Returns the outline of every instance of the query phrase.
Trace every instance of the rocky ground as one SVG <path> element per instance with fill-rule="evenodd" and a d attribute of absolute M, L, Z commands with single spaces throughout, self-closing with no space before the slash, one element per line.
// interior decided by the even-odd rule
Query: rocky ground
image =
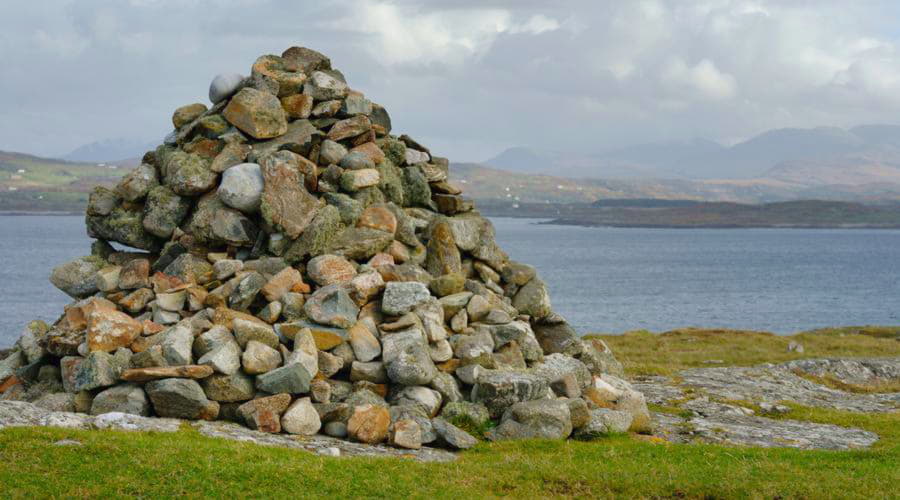
<path fill-rule="evenodd" d="M 848 449 L 868 447 L 878 440 L 878 435 L 865 430 L 813 423 L 790 419 L 790 404 L 855 412 L 892 412 L 900 409 L 900 393 L 865 393 L 866 387 L 874 389 L 886 383 L 900 379 L 900 358 L 880 359 L 806 359 L 777 364 L 764 364 L 751 367 L 712 367 L 685 370 L 672 377 L 658 376 L 638 377 L 634 387 L 645 394 L 648 402 L 671 410 L 653 412 L 657 436 L 672 442 L 702 442 L 767 447 L 789 447 L 805 449 Z M 831 388 L 836 384 L 854 388 L 856 392 Z"/>

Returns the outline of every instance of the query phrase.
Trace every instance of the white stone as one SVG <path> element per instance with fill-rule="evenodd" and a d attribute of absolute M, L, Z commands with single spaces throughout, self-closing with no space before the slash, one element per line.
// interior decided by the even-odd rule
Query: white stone
<path fill-rule="evenodd" d="M 231 96 L 238 90 L 245 78 L 244 76 L 236 73 L 218 74 L 211 82 L 209 90 L 209 98 L 211 102 L 215 104 Z"/>
<path fill-rule="evenodd" d="M 244 163 L 228 168 L 222 175 L 222 179 L 217 192 L 223 203 L 242 212 L 250 214 L 258 211 L 264 186 L 264 181 L 260 166 L 255 163 Z"/>

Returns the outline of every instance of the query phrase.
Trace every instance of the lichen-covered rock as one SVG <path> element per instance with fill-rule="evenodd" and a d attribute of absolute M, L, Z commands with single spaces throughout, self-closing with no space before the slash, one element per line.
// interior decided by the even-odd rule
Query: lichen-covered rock
<path fill-rule="evenodd" d="M 225 119 L 242 131 L 257 139 L 264 139 L 276 137 L 287 132 L 287 119 L 280 102 L 274 95 L 251 88 L 243 88 L 231 99 L 223 112 Z"/>
<path fill-rule="evenodd" d="M 98 291 L 96 285 L 95 274 L 106 264 L 102 259 L 94 257 L 82 257 L 68 262 L 54 268 L 50 276 L 51 283 L 59 289 L 70 296 L 76 298 L 81 298 L 86 297 Z"/>
<path fill-rule="evenodd" d="M 213 420 L 219 415 L 219 404 L 206 398 L 205 394 L 198 382 L 188 379 L 172 378 L 152 381 L 145 385 L 145 389 L 153 404 L 155 412 L 161 417 Z"/>

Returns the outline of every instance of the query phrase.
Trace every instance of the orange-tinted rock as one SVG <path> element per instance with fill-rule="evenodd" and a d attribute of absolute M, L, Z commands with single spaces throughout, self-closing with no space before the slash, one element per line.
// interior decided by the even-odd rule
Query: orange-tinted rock
<path fill-rule="evenodd" d="M 115 311 L 117 309 L 115 304 L 106 299 L 98 297 L 91 297 L 75 304 L 65 309 L 65 318 L 69 328 L 75 330 L 82 330 L 86 328 L 90 314 L 100 309 Z"/>
<path fill-rule="evenodd" d="M 277 137 L 287 132 L 287 121 L 285 113 L 278 98 L 271 94 L 251 88 L 243 88 L 232 98 L 223 112 L 224 118 L 242 131 L 257 139 L 265 139 Z"/>
<path fill-rule="evenodd" d="M 436 367 L 441 371 L 445 373 L 453 374 L 460 365 L 461 361 L 458 358 L 454 358 L 442 363 L 436 364 Z"/>
<path fill-rule="evenodd" d="M 382 163 L 385 159 L 385 153 L 373 142 L 368 142 L 350 149 L 350 152 L 359 152 L 365 155 L 377 165 Z"/>
<path fill-rule="evenodd" d="M 142 322 L 142 334 L 145 336 L 149 336 L 157 334 L 162 332 L 165 328 L 164 326 L 156 323 L 151 320 L 147 319 Z"/>
<path fill-rule="evenodd" d="M 367 404 L 355 407 L 352 415 L 348 421 L 347 426 L 348 436 L 352 439 L 363 443 L 372 444 L 377 444 L 385 441 L 388 436 L 388 432 L 391 421 L 388 409 L 382 406 Z"/>
<path fill-rule="evenodd" d="M 149 286 L 149 280 L 150 262 L 146 259 L 132 259 L 124 264 L 120 272 L 119 285 L 119 289 L 126 290 L 141 288 Z"/>
<path fill-rule="evenodd" d="M 280 99 L 281 105 L 288 117 L 292 119 L 304 119 L 310 116 L 313 106 L 313 100 L 312 96 L 303 94 L 294 94 Z"/>
<path fill-rule="evenodd" d="M 395 263 L 402 264 L 410 260 L 410 253 L 408 248 L 402 243 L 398 241 L 394 240 L 390 245 L 386 251 L 393 257 Z"/>
<path fill-rule="evenodd" d="M 455 241 L 450 225 L 442 221 L 435 224 L 432 229 L 430 239 L 427 246 L 427 255 L 425 265 L 425 269 L 434 276 L 440 276 L 445 274 L 462 272 L 462 266 L 460 253 Z"/>
<path fill-rule="evenodd" d="M 393 256 L 387 253 L 378 253 L 369 260 L 367 264 L 372 267 L 377 267 L 383 265 L 392 265 L 396 263 Z"/>
<path fill-rule="evenodd" d="M 122 298 L 117 303 L 126 310 L 132 313 L 137 313 L 143 310 L 154 297 L 153 292 L 148 288 L 140 288 Z"/>
<path fill-rule="evenodd" d="M 302 157 L 289 151 L 281 151 L 265 157 L 261 162 L 265 188 L 262 195 L 261 210 L 264 219 L 271 225 L 281 228 L 289 238 L 295 239 L 303 232 L 313 219 L 318 211 L 318 199 L 309 192 L 304 184 L 305 177 L 300 168 Z"/>
<path fill-rule="evenodd" d="M 88 318 L 87 327 L 87 343 L 90 351 L 102 351 L 111 352 L 121 347 L 128 347 L 141 333 L 143 329 L 141 324 L 126 314 L 118 311 L 106 309 L 97 309 L 92 312 Z"/>
<path fill-rule="evenodd" d="M 261 325 L 266 325 L 266 323 L 253 315 L 234 310 L 224 307 L 218 307 L 213 314 L 212 322 L 217 325 L 224 326 L 230 330 L 233 329 L 233 319 L 242 319 L 255 322 Z"/>
<path fill-rule="evenodd" d="M 150 279 L 151 285 L 155 293 L 165 293 L 184 285 L 184 282 L 175 276 L 167 275 L 161 272 L 156 272 Z"/>
<path fill-rule="evenodd" d="M 303 284 L 302 276 L 299 271 L 292 267 L 286 267 L 270 279 L 262 288 L 261 292 L 269 302 L 278 301 L 286 293 L 293 290 L 296 285 Z"/>
<path fill-rule="evenodd" d="M 264 432 L 277 433 L 281 431 L 280 417 L 286 410 L 290 404 L 292 397 L 288 394 L 277 394 L 272 396 L 254 399 L 243 404 L 237 408 L 237 413 L 245 422 L 251 428 Z"/>
<path fill-rule="evenodd" d="M 183 365 L 181 366 L 140 368 L 128 369 L 123 372 L 120 378 L 123 380 L 135 382 L 144 382 L 166 378 L 182 378 L 201 379 L 212 375 L 213 371 L 212 367 L 204 365 Z"/>
<path fill-rule="evenodd" d="M 310 260 L 307 266 L 307 271 L 311 279 L 321 286 L 347 282 L 357 275 L 356 267 L 350 261 L 342 257 L 334 255 L 321 255 Z"/>
<path fill-rule="evenodd" d="M 345 139 L 358 136 L 367 132 L 371 129 L 371 123 L 368 117 L 364 115 L 361 115 L 340 121 L 334 124 L 327 134 L 328 139 L 335 141 L 339 141 Z"/>
<path fill-rule="evenodd" d="M 370 206 L 363 211 L 357 223 L 357 227 L 366 227 L 394 234 L 397 228 L 397 220 L 393 213 L 386 208 L 378 206 Z"/>

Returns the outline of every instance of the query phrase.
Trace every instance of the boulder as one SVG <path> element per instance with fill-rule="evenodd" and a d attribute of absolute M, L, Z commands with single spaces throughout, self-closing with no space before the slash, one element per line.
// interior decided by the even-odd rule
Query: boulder
<path fill-rule="evenodd" d="M 145 385 L 145 389 L 153 405 L 156 414 L 163 417 L 210 420 L 214 420 L 219 414 L 219 403 L 208 400 L 199 383 L 194 380 L 179 378 L 171 378 L 151 381 Z"/>
<path fill-rule="evenodd" d="M 300 398 L 290 405 L 281 418 L 281 426 L 284 431 L 291 434 L 296 434 L 308 436 L 315 435 L 321 427 L 321 423 L 319 415 L 313 406 L 309 398 Z"/>
<path fill-rule="evenodd" d="M 347 432 L 349 437 L 356 441 L 368 444 L 377 444 L 383 442 L 387 439 L 391 418 L 388 409 L 382 406 L 367 404 L 354 407 L 352 414 L 347 422 Z"/>
<path fill-rule="evenodd" d="M 502 440 L 539 438 L 550 439 L 565 439 L 572 433 L 572 423 L 570 409 L 566 401 L 544 399 L 517 403 L 513 405 L 504 412 L 500 425 L 485 434 L 487 438 L 494 441 Z"/>
<path fill-rule="evenodd" d="M 257 139 L 263 139 L 276 137 L 287 132 L 287 118 L 279 100 L 271 94 L 251 88 L 243 88 L 231 99 L 223 112 L 225 119 L 240 130 Z"/>
<path fill-rule="evenodd" d="M 139 386 L 135 384 L 121 384 L 102 391 L 95 396 L 91 404 L 90 413 L 93 415 L 99 415 L 104 413 L 117 412 L 143 416 L 148 416 L 150 411 L 150 403 L 143 389 Z"/>
<path fill-rule="evenodd" d="M 231 167 L 224 171 L 217 193 L 220 200 L 225 204 L 244 213 L 256 213 L 259 208 L 264 187 L 263 177 L 259 165 L 254 163 L 243 163 Z"/>

